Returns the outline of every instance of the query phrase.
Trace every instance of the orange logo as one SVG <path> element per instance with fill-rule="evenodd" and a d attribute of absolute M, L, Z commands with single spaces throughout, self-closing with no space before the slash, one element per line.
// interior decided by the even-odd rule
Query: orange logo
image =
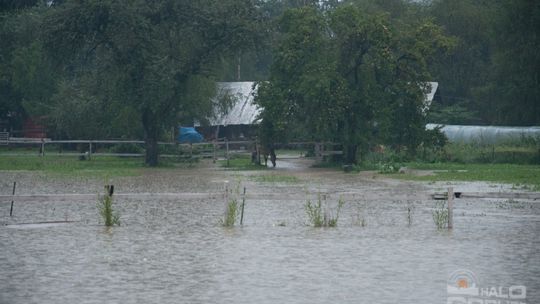
<path fill-rule="evenodd" d="M 457 287 L 460 288 L 468 288 L 469 286 L 468 282 L 467 280 L 462 278 L 457 281 Z"/>

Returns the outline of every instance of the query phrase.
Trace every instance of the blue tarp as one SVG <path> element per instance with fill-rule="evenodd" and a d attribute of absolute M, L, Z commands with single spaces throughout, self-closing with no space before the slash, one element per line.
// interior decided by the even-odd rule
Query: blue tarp
<path fill-rule="evenodd" d="M 195 143 L 202 142 L 203 138 L 201 134 L 196 131 L 195 128 L 191 127 L 180 127 L 179 130 L 179 135 L 178 139 L 180 143 Z"/>

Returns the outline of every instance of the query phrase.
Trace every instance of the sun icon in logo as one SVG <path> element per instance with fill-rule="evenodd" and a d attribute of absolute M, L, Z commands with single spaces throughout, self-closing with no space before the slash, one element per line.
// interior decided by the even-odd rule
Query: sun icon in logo
<path fill-rule="evenodd" d="M 460 288 L 468 288 L 469 286 L 469 284 L 467 280 L 463 278 L 462 278 L 457 281 L 457 287 Z"/>
<path fill-rule="evenodd" d="M 477 289 L 477 280 L 475 274 L 471 271 L 461 269 L 463 270 L 458 270 L 453 272 L 450 276 L 447 286 L 448 293 L 460 294 L 472 292 L 475 293 Z"/>

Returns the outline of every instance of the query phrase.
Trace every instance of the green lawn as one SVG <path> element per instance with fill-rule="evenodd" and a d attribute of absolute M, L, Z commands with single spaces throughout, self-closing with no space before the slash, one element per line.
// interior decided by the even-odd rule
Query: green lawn
<path fill-rule="evenodd" d="M 447 170 L 447 172 L 437 172 L 431 176 L 416 176 L 409 174 L 391 174 L 392 177 L 414 180 L 427 181 L 483 181 L 512 184 L 518 188 L 522 188 L 536 191 L 540 191 L 540 165 L 534 165 L 500 164 L 469 164 L 447 163 L 437 163 L 433 164 L 425 163 L 408 163 L 404 165 L 412 169 L 435 170 Z"/>
<path fill-rule="evenodd" d="M 75 156 L 47 156 L 43 157 L 33 156 L 6 156 L 0 154 L 0 170 L 13 170 L 18 171 L 23 170 L 36 171 L 40 171 L 48 173 L 52 173 L 74 175 L 120 176 L 124 176 L 137 175 L 141 169 L 145 169 L 142 158 L 97 157 L 95 157 L 90 160 L 80 160 Z M 172 167 L 171 163 L 164 163 L 159 167 Z"/>

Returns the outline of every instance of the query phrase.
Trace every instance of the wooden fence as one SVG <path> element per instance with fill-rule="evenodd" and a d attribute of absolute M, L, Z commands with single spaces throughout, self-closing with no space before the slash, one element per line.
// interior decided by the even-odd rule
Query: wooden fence
<path fill-rule="evenodd" d="M 144 150 L 144 141 L 136 140 L 58 140 L 27 138 L 8 138 L 3 141 L 4 145 L 11 146 L 36 146 L 38 149 L 36 155 L 42 157 L 46 155 L 61 156 L 77 156 L 89 159 L 100 156 L 135 157 L 143 157 L 145 153 L 131 153 L 115 152 L 110 149 L 104 151 L 97 146 L 116 145 L 126 144 L 129 145 L 136 145 L 140 150 Z M 210 158 L 214 160 L 222 159 L 229 160 L 233 155 L 251 154 L 255 149 L 256 141 L 252 140 L 236 141 L 232 141 L 224 138 L 213 141 L 189 144 L 181 144 L 177 142 L 158 142 L 158 145 L 169 151 L 158 155 L 163 158 L 183 158 L 187 159 L 202 158 Z M 306 147 L 313 148 L 314 153 L 314 157 L 319 158 L 332 155 L 338 155 L 343 152 L 335 149 L 336 143 L 323 143 L 306 141 L 302 142 L 276 143 L 276 146 L 299 147 Z M 62 145 L 78 145 L 81 152 L 73 152 L 73 150 L 63 151 Z M 26 156 L 30 154 L 13 152 L 12 154 L 8 151 L 0 154 L 7 156 Z M 56 145 L 57 149 L 51 148 Z"/>

